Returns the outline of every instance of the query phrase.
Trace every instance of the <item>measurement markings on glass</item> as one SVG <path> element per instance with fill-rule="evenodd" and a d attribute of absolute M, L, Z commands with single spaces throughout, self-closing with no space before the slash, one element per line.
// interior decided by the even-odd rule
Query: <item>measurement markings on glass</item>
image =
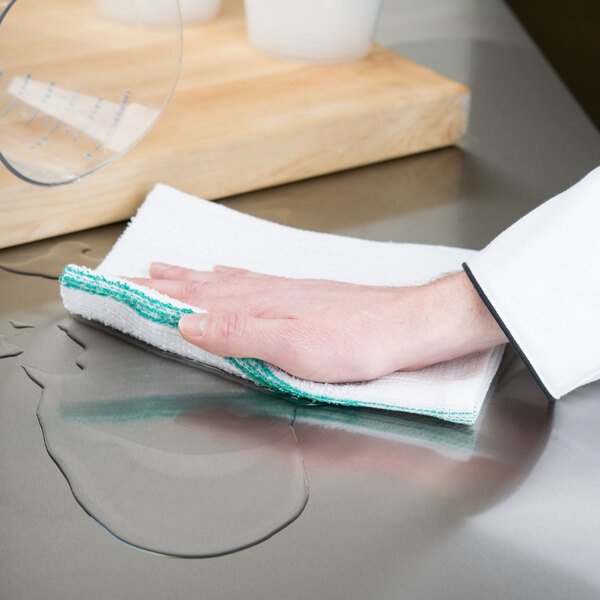
<path fill-rule="evenodd" d="M 73 138 L 73 141 L 74 143 L 78 141 L 86 130 L 87 126 L 85 126 L 85 127 L 81 129 L 77 135 Z"/>
<path fill-rule="evenodd" d="M 36 109 L 30 118 L 26 123 L 26 126 L 29 126 L 38 115 L 40 113 L 40 109 Z"/>
<path fill-rule="evenodd" d="M 2 117 L 4 117 L 8 115 L 17 103 L 17 99 L 13 99 L 5 111 L 2 113 Z"/>
<path fill-rule="evenodd" d="M 49 132 L 49 135 L 53 135 L 58 128 L 63 122 L 63 120 L 62 118 L 58 120 L 57 121 L 56 123 Z"/>
<path fill-rule="evenodd" d="M 23 94 L 26 90 L 31 79 L 31 74 L 27 73 L 23 79 L 23 81 L 20 88 L 18 92 L 18 96 L 22 96 Z"/>
<path fill-rule="evenodd" d="M 87 130 L 90 125 L 94 122 L 99 113 L 101 108 L 104 101 L 101 97 L 97 97 L 91 111 L 88 116 L 87 122 L 77 135 L 73 138 L 73 142 L 77 142 Z M 88 155 L 85 155 L 83 160 L 88 160 L 90 159 L 85 157 Z"/>
<path fill-rule="evenodd" d="M 48 86 L 42 98 L 41 105 L 47 105 L 49 101 L 52 97 L 55 89 L 55 82 L 51 81 Z M 35 147 L 38 148 L 42 146 L 49 139 L 47 134 L 40 137 L 35 143 Z M 49 121 L 52 117 L 49 113 L 44 113 L 45 115 L 40 123 L 40 127 L 44 127 Z M 29 125 L 37 116 L 40 112 L 40 109 L 37 109 L 26 124 Z"/>

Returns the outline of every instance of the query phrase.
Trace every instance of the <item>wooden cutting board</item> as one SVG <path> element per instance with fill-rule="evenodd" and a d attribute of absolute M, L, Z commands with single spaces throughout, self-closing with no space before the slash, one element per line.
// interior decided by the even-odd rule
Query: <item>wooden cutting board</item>
<path fill-rule="evenodd" d="M 23 182 L 0 166 L 0 248 L 122 220 L 130 217 L 156 182 L 163 182 L 210 200 L 458 143 L 466 132 L 470 93 L 467 88 L 378 45 L 367 58 L 351 64 L 335 66 L 308 66 L 288 63 L 265 57 L 250 47 L 246 38 L 241 0 L 225 0 L 220 18 L 203 26 L 185 28 L 182 71 L 177 89 L 159 123 L 134 149 L 114 163 L 76 183 L 52 188 L 40 187 Z"/>

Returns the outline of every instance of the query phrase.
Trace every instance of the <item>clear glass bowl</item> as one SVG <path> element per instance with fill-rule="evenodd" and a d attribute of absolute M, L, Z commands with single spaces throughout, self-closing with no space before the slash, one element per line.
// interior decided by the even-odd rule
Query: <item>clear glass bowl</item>
<path fill-rule="evenodd" d="M 0 159 L 9 170 L 26 181 L 43 185 L 56 185 L 72 182 L 101 168 L 126 152 L 144 137 L 158 120 L 174 90 L 180 69 L 182 45 L 181 22 L 177 0 L 152 0 L 155 5 L 160 5 L 164 17 L 159 27 L 144 20 L 141 8 L 149 0 L 120 0 L 120 4 L 132 19 L 120 21 L 106 17 L 106 6 L 115 3 L 110 0 L 13 0 L 0 3 Z"/>

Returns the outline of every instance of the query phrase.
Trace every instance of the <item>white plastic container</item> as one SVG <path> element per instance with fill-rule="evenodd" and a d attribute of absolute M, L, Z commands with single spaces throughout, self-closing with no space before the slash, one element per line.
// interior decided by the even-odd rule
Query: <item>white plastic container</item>
<path fill-rule="evenodd" d="M 250 43 L 259 51 L 279 59 L 312 64 L 334 64 L 357 60 L 368 54 L 371 48 L 381 4 L 381 0 L 245 0 L 247 30 Z"/>

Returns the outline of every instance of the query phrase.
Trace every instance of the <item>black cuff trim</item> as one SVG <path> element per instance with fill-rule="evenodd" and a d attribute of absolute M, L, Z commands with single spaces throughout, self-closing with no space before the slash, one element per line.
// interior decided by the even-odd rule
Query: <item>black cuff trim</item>
<path fill-rule="evenodd" d="M 490 312 L 508 339 L 511 345 L 519 356 L 532 375 L 538 385 L 545 394 L 551 400 L 556 400 L 548 390 L 541 380 L 537 373 L 524 353 L 510 332 L 481 288 L 467 264 L 463 262 L 462 266 L 475 289 Z"/>

